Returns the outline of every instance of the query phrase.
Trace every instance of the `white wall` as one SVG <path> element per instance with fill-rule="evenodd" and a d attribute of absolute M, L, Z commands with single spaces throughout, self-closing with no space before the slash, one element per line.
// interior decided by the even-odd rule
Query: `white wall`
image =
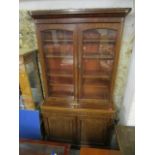
<path fill-rule="evenodd" d="M 87 8 L 107 8 L 124 7 L 129 7 L 133 8 L 133 0 L 21 0 L 19 5 L 20 9 L 36 10 L 36 9 L 40 10 L 45 9 L 51 10 L 56 9 L 70 9 Z"/>
<path fill-rule="evenodd" d="M 133 49 L 133 50 L 130 63 L 129 70 L 128 78 L 126 87 L 123 101 L 120 111 L 119 115 L 119 119 L 120 119 L 119 123 L 125 125 L 134 126 L 135 124 L 135 49 Z"/>

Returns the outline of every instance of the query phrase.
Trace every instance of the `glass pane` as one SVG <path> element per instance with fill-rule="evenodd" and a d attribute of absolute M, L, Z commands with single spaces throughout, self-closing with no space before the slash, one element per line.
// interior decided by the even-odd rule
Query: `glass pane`
<path fill-rule="evenodd" d="M 33 62 L 30 62 L 26 64 L 26 68 L 29 79 L 31 87 L 34 88 L 38 87 L 37 86 L 37 82 L 35 78 L 36 74 L 35 76 L 35 68 Z"/>
<path fill-rule="evenodd" d="M 73 72 L 73 60 L 71 59 L 62 59 L 64 58 L 59 59 L 55 58 L 56 59 L 46 59 L 47 67 L 47 72 L 54 75 L 55 74 L 62 74 L 60 73 L 65 74 L 72 74 Z"/>
<path fill-rule="evenodd" d="M 73 83 L 73 78 L 71 77 L 65 77 L 55 76 L 51 77 L 53 76 L 50 77 L 49 75 L 48 79 L 49 83 L 54 84 L 59 84 L 66 85 L 64 84 L 68 85 L 72 85 Z"/>
<path fill-rule="evenodd" d="M 80 76 L 81 82 L 81 93 L 80 97 L 82 98 L 103 99 L 109 99 L 110 82 L 111 80 L 112 75 L 113 65 L 115 54 L 115 48 L 117 33 L 115 30 L 107 29 L 91 29 L 83 32 L 82 53 L 82 72 Z"/>
<path fill-rule="evenodd" d="M 37 73 L 35 63 L 34 65 L 35 61 L 36 60 L 32 60 L 32 63 L 31 61 L 25 65 L 26 69 L 30 84 L 31 88 L 31 90 L 34 102 L 36 103 L 40 103 L 42 100 L 42 95 L 40 83 L 39 76 Z"/>
<path fill-rule="evenodd" d="M 47 67 L 48 78 L 49 90 L 49 94 L 52 96 L 69 96 L 73 96 L 73 61 L 72 59 L 58 58 L 60 59 L 57 58 L 53 59 L 46 59 Z"/>
<path fill-rule="evenodd" d="M 44 52 L 45 50 L 46 57 L 51 57 L 49 56 L 53 57 L 51 56 L 55 57 L 54 56 L 60 57 L 58 56 L 62 57 L 69 56 L 72 58 L 73 54 L 73 44 L 71 43 L 62 42 L 60 43 L 45 43 L 44 48 L 45 48 Z"/>
<path fill-rule="evenodd" d="M 44 45 L 44 50 L 47 57 L 52 56 L 73 56 L 73 36 L 72 32 L 63 30 L 49 30 L 45 32 L 43 32 L 43 36 L 44 40 L 43 39 Z"/>
<path fill-rule="evenodd" d="M 72 40 L 73 38 L 73 36 L 71 31 L 63 30 L 48 30 L 44 32 L 44 37 L 43 37 L 45 41 L 48 40 L 56 40 L 54 41 L 59 40 L 67 40 L 65 39 Z"/>
<path fill-rule="evenodd" d="M 111 77 L 113 62 L 113 60 L 104 60 L 90 59 L 92 60 L 88 59 L 83 59 L 83 75 L 86 76 L 97 76 L 95 77 L 99 76 L 106 77 L 104 78 L 110 79 Z"/>
<path fill-rule="evenodd" d="M 43 43 L 46 67 L 48 88 L 49 95 L 55 97 L 62 97 L 73 96 L 74 92 L 73 81 L 73 32 L 65 30 L 47 30 L 49 31 L 44 31 L 42 35 L 43 35 Z"/>
<path fill-rule="evenodd" d="M 102 39 L 107 40 L 105 39 L 110 40 L 108 39 L 112 40 L 115 40 L 116 38 L 116 31 L 111 29 L 92 29 L 84 31 L 83 36 L 84 41 L 86 39 L 91 39 L 89 40 L 93 39 L 91 40 L 98 39 Z"/>
<path fill-rule="evenodd" d="M 86 58 L 113 58 L 114 56 L 114 46 L 115 48 L 114 44 L 108 43 L 104 44 L 106 43 L 102 43 L 102 44 L 98 42 L 99 43 L 95 43 L 90 41 L 88 42 L 86 42 L 83 46 L 83 57 Z"/>
<path fill-rule="evenodd" d="M 82 84 L 82 98 L 87 98 L 104 99 L 108 99 L 109 96 L 110 82 L 111 77 L 112 69 L 113 60 L 98 60 L 94 59 L 90 60 L 88 59 L 84 59 L 83 62 L 83 69 Z"/>
<path fill-rule="evenodd" d="M 49 85 L 49 95 L 51 95 L 55 97 L 67 97 L 75 95 L 72 93 L 74 93 L 73 90 L 74 92 L 73 86 L 67 85 Z"/>
<path fill-rule="evenodd" d="M 114 56 L 114 50 L 115 46 L 116 34 L 117 34 L 115 30 L 103 29 L 98 29 L 94 30 L 90 30 L 84 31 L 83 36 L 83 57 L 88 58 L 113 58 Z"/>
<path fill-rule="evenodd" d="M 96 87 L 92 85 L 93 86 L 89 85 L 82 85 L 82 90 L 81 95 L 82 93 L 81 98 L 92 99 L 109 99 L 109 87 L 97 87 L 96 85 Z"/>

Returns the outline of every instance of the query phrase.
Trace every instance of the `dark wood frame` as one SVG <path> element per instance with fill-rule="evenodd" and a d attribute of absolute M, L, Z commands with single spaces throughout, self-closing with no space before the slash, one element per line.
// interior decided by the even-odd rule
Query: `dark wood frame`
<path fill-rule="evenodd" d="M 30 12 L 30 15 L 35 19 L 46 19 L 57 18 L 64 17 L 66 16 L 67 18 L 72 17 L 91 17 L 91 18 L 95 16 L 96 17 L 125 17 L 131 10 L 131 8 L 103 8 L 105 9 L 101 8 L 96 8 L 98 9 L 75 9 L 59 10 L 44 10 L 34 11 Z"/>

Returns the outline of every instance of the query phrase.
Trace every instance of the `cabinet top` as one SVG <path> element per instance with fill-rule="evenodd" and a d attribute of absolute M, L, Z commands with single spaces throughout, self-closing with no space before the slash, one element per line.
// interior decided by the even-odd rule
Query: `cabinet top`
<path fill-rule="evenodd" d="M 131 10 L 131 8 L 108 8 L 106 9 L 76 9 L 60 10 L 43 10 L 31 11 L 29 12 L 32 17 L 32 18 L 37 19 L 44 19 L 55 18 L 72 17 L 125 17 Z"/>

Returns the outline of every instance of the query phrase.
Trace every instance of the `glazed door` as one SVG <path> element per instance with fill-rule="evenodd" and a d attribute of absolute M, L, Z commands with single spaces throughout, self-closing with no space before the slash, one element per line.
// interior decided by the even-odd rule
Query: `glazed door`
<path fill-rule="evenodd" d="M 77 81 L 76 78 L 77 78 L 76 71 L 76 39 L 76 29 L 75 25 L 69 24 L 62 25 L 60 24 L 39 24 L 41 25 L 37 26 L 38 30 L 38 37 L 40 48 L 39 46 L 41 57 L 41 63 L 43 74 L 43 79 L 45 91 L 45 96 L 48 100 L 49 99 L 57 98 L 65 100 L 73 100 L 76 98 L 77 90 L 75 86 Z"/>
<path fill-rule="evenodd" d="M 119 24 L 101 23 L 97 23 L 93 24 L 82 24 L 78 27 L 80 40 L 79 47 L 79 99 L 82 101 L 98 102 L 102 102 L 109 103 L 112 86 L 113 74 L 115 59 L 117 55 L 117 51 L 116 50 L 118 37 Z"/>

